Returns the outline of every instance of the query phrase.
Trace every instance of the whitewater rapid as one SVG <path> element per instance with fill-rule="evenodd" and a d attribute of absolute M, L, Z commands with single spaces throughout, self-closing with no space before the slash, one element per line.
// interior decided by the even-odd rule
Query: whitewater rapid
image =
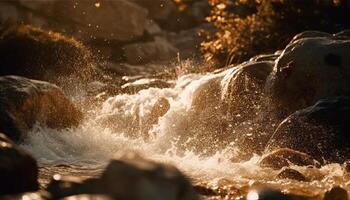
<path fill-rule="evenodd" d="M 108 98 L 101 106 L 89 111 L 89 114 L 82 125 L 77 128 L 59 131 L 43 127 L 36 126 L 21 146 L 33 154 L 41 167 L 48 167 L 62 164 L 87 168 L 104 167 L 110 159 L 124 153 L 132 151 L 152 160 L 175 165 L 193 179 L 197 181 L 205 181 L 215 185 L 232 185 L 238 188 L 243 188 L 254 185 L 265 184 L 293 192 L 314 196 L 335 184 L 349 188 L 350 178 L 339 164 L 331 164 L 318 169 L 293 166 L 308 177 L 312 181 L 303 183 L 290 180 L 278 180 L 274 178 L 279 172 L 271 169 L 262 168 L 257 164 L 260 159 L 260 155 L 255 155 L 248 160 L 242 161 L 237 158 L 239 150 L 234 142 L 226 142 L 224 146 L 216 145 L 217 141 L 200 139 L 200 144 L 193 142 L 210 133 L 211 129 L 206 123 L 207 118 L 215 120 L 219 118 L 220 105 L 215 105 L 215 101 L 222 98 L 229 80 L 235 73 L 234 68 L 222 72 L 206 74 L 191 74 L 180 77 L 175 83 L 175 88 L 151 88 L 142 90 L 135 94 L 122 94 Z M 151 120 L 152 110 L 155 105 L 161 99 L 166 99 L 170 106 L 166 113 L 157 120 Z M 214 99 L 205 101 L 205 105 L 200 106 L 200 112 L 193 110 L 195 98 L 203 91 L 209 93 L 203 97 Z M 209 85 L 210 90 L 205 89 Z"/>

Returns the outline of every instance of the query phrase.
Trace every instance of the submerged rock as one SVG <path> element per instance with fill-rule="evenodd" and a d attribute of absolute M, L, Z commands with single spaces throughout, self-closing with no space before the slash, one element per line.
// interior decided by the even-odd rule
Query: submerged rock
<path fill-rule="evenodd" d="M 4 76 L 0 78 L 0 130 L 13 140 L 16 141 L 23 139 L 36 123 L 57 129 L 62 129 L 77 126 L 82 119 L 82 114 L 64 94 L 62 90 L 55 85 L 45 82 L 33 80 L 17 76 Z"/>
<path fill-rule="evenodd" d="M 292 165 L 305 166 L 315 166 L 319 168 L 320 164 L 310 156 L 304 153 L 294 150 L 286 148 L 282 148 L 272 152 L 262 157 L 263 158 L 259 161 L 259 165 L 263 167 L 267 167 L 275 169 L 281 169 L 288 166 Z"/>
<path fill-rule="evenodd" d="M 134 154 L 129 154 L 118 160 L 112 160 L 108 165 L 100 177 L 83 181 L 71 179 L 54 179 L 47 188 L 48 192 L 52 194 L 52 199 L 63 198 L 61 197 L 83 194 L 100 194 L 109 196 L 113 199 L 144 200 L 161 200 L 165 199 L 174 200 L 194 200 L 198 199 L 194 189 L 184 175 L 178 170 L 172 166 L 160 164 L 147 160 Z"/>
<path fill-rule="evenodd" d="M 321 98 L 343 95 L 350 95 L 350 41 L 348 38 L 330 37 L 325 33 L 306 32 L 299 35 L 286 47 L 281 55 L 277 60 L 272 73 L 267 84 L 267 91 L 273 102 L 277 107 L 276 112 L 280 112 L 285 116 L 297 110 L 311 105 Z"/>
<path fill-rule="evenodd" d="M 300 181 L 307 181 L 306 177 L 301 173 L 298 171 L 294 169 L 289 168 L 285 168 L 281 170 L 276 177 L 276 178 L 281 179 L 290 179 Z"/>
<path fill-rule="evenodd" d="M 31 191 L 38 190 L 38 183 L 37 179 L 38 175 L 38 167 L 36 162 L 34 158 L 19 148 L 13 143 L 4 135 L 0 132 L 0 195 L 4 195 L 21 193 Z"/>
<path fill-rule="evenodd" d="M 11 26 L 3 32 L 0 37 L 0 75 L 18 75 L 30 78 L 58 83 L 60 83 L 65 86 L 67 85 L 67 81 L 63 81 L 65 77 L 74 76 L 74 82 L 81 80 L 86 80 L 93 75 L 93 70 L 92 65 L 93 61 L 91 53 L 83 44 L 72 38 L 68 38 L 58 33 L 51 32 L 47 31 L 27 25 Z"/>
<path fill-rule="evenodd" d="M 306 153 L 321 162 L 337 162 L 342 163 L 350 158 L 350 140 L 348 136 L 349 130 L 350 118 L 348 117 L 350 114 L 350 97 L 335 97 L 320 100 L 315 105 L 296 112 L 284 120 L 279 126 L 271 138 L 267 147 L 267 151 L 271 151 L 280 148 L 289 148 Z"/>

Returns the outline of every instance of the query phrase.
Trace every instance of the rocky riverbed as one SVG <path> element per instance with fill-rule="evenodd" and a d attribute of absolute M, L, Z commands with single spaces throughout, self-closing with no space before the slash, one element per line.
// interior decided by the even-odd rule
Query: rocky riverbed
<path fill-rule="evenodd" d="M 164 68 L 170 69 L 171 73 L 160 70 L 159 64 L 149 62 L 157 52 L 149 51 L 157 42 L 172 41 L 182 41 L 169 38 L 154 38 L 153 42 L 144 42 L 142 48 L 135 50 L 135 42 L 122 33 L 108 40 L 122 39 L 133 42 L 124 45 L 126 58 L 123 62 L 101 62 L 98 56 L 78 39 L 66 37 L 62 34 L 27 25 L 8 24 L 1 32 L 0 45 L 0 172 L 0 199 L 18 200 L 71 199 L 178 199 L 184 200 L 207 199 L 348 199 L 350 176 L 349 108 L 350 104 L 350 30 L 334 34 L 314 31 L 306 31 L 295 36 L 286 47 L 268 55 L 258 55 L 243 63 L 204 73 L 191 73 L 191 69 L 202 67 L 197 62 L 186 60 L 173 64 L 166 64 Z M 148 15 L 147 10 L 156 9 L 136 0 L 122 3 L 126 7 L 117 14 L 122 14 L 132 7 L 134 18 L 142 21 L 152 16 L 161 25 L 163 17 L 171 17 L 171 11 L 154 16 Z M 124 24 L 123 30 L 129 30 L 138 37 L 143 37 L 141 27 Z M 72 22 L 77 23 L 85 18 L 67 8 L 66 19 L 76 19 Z M 118 27 L 105 25 L 103 35 L 99 32 L 93 34 L 102 37 L 118 31 Z M 77 9 L 91 9 L 83 2 Z M 163 23 L 162 28 L 169 30 L 174 28 Z M 181 24 L 182 29 L 186 29 L 191 25 Z M 53 8 L 64 6 L 56 2 Z M 97 30 L 87 28 L 84 33 Z M 106 13 L 109 7 L 101 7 Z M 83 41 L 83 35 L 76 34 Z M 90 21 L 99 20 L 98 16 Z"/>

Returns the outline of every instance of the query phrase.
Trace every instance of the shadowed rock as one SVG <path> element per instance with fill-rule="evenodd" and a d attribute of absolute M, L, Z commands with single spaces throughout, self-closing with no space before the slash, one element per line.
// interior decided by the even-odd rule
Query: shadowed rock
<path fill-rule="evenodd" d="M 320 38 L 327 37 L 332 37 L 332 35 L 328 33 L 319 31 L 305 31 L 303 32 L 302 32 L 294 36 L 290 43 L 294 43 L 292 42 L 296 41 L 300 39 L 309 38 L 317 38 L 322 37 Z"/>
<path fill-rule="evenodd" d="M 68 38 L 58 33 L 51 32 L 47 31 L 27 25 L 21 25 L 17 26 L 12 26 L 3 31 L 0 37 L 0 75 L 18 75 L 30 78 L 58 83 L 66 85 L 67 81 L 60 80 L 73 75 L 75 83 L 79 80 L 87 80 L 93 75 L 92 62 L 92 56 L 89 50 L 81 43 L 72 38 Z"/>
<path fill-rule="evenodd" d="M 282 148 L 272 152 L 262 157 L 263 158 L 259 161 L 259 165 L 263 167 L 267 167 L 275 169 L 281 169 L 288 166 L 292 165 L 305 166 L 315 166 L 319 168 L 320 164 L 310 156 L 304 153 L 300 152 L 290 149 L 286 148 Z"/>
<path fill-rule="evenodd" d="M 317 33 L 315 38 L 313 32 L 310 37 L 305 37 L 309 34 L 305 33 L 296 36 L 297 40 L 291 42 L 285 49 L 281 55 L 277 60 L 273 71 L 267 83 L 267 92 L 271 97 L 272 101 L 277 108 L 275 112 L 280 112 L 284 117 L 300 109 L 310 106 L 318 100 L 322 98 L 344 95 L 350 95 L 350 40 L 347 38 L 323 37 L 324 33 Z"/>
<path fill-rule="evenodd" d="M 346 200 L 350 199 L 348 197 L 348 192 L 344 189 L 338 186 L 337 186 L 335 187 L 334 187 L 328 191 L 324 194 L 323 200 Z"/>
<path fill-rule="evenodd" d="M 281 179 L 288 179 L 300 181 L 307 181 L 306 177 L 303 174 L 296 170 L 289 168 L 286 168 L 282 169 L 276 177 L 276 178 Z"/>
<path fill-rule="evenodd" d="M 37 179 L 38 173 L 38 167 L 36 161 L 27 153 L 17 147 L 4 135 L 0 132 L 0 195 L 13 194 L 21 193 L 29 191 L 33 191 L 38 189 L 38 183 Z"/>
<path fill-rule="evenodd" d="M 284 120 L 279 126 L 271 138 L 267 147 L 267 151 L 271 151 L 280 148 L 289 148 L 306 153 L 318 160 L 325 163 L 330 162 L 337 162 L 342 163 L 350 158 L 350 147 L 349 130 L 350 118 L 348 117 L 350 114 L 350 97 L 335 97 L 320 100 L 315 105 L 296 112 Z"/>
<path fill-rule="evenodd" d="M 18 141 L 24 138 L 33 127 L 37 123 L 51 128 L 62 129 L 77 126 L 82 119 L 82 114 L 64 94 L 61 89 L 54 85 L 46 82 L 38 81 L 16 76 L 5 76 L 0 78 L 0 130 L 13 140 Z"/>
<path fill-rule="evenodd" d="M 197 200 L 198 198 L 191 184 L 183 174 L 173 166 L 165 165 L 153 162 L 145 159 L 134 154 L 127 154 L 127 155 L 118 160 L 113 160 L 110 162 L 101 176 L 95 179 L 91 179 L 81 182 L 70 179 L 57 179 L 52 181 L 49 185 L 47 189 L 52 195 L 52 199 L 62 198 L 62 197 L 81 194 L 101 194 L 109 196 L 114 199 L 129 200 L 161 200 L 165 199 L 174 200 Z"/>

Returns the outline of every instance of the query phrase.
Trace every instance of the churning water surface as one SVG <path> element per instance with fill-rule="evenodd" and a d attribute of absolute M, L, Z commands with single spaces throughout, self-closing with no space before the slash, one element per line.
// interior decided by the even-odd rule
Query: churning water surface
<path fill-rule="evenodd" d="M 175 165 L 182 171 L 196 182 L 206 182 L 212 186 L 229 185 L 238 188 L 246 188 L 252 186 L 266 185 L 282 189 L 289 192 L 311 196 L 315 196 L 334 185 L 340 185 L 349 189 L 350 177 L 339 164 L 330 164 L 319 169 L 293 166 L 309 178 L 310 182 L 301 182 L 290 180 L 275 180 L 278 171 L 257 166 L 260 155 L 254 155 L 248 160 L 240 160 L 236 157 L 239 150 L 234 142 L 226 142 L 224 146 L 216 145 L 222 141 L 204 140 L 204 138 L 213 131 L 212 126 L 208 121 L 220 120 L 220 103 L 218 99 L 223 98 L 226 85 L 235 73 L 234 68 L 218 73 L 185 75 L 176 80 L 175 87 L 171 88 L 150 88 L 131 95 L 125 94 L 110 97 L 98 107 L 86 111 L 87 116 L 83 124 L 79 128 L 59 131 L 37 126 L 29 135 L 22 147 L 31 152 L 36 157 L 41 167 L 47 167 L 59 165 L 67 165 L 89 169 L 103 168 L 114 155 L 132 151 L 136 152 L 147 158 L 161 162 Z M 193 107 L 198 107 L 193 99 L 201 93 L 207 93 L 204 98 L 210 98 L 194 112 Z M 155 103 L 161 111 L 154 111 Z M 202 137 L 200 144 L 193 142 Z M 162 117 L 153 116 L 163 112 Z M 225 138 L 221 140 L 229 140 Z"/>

